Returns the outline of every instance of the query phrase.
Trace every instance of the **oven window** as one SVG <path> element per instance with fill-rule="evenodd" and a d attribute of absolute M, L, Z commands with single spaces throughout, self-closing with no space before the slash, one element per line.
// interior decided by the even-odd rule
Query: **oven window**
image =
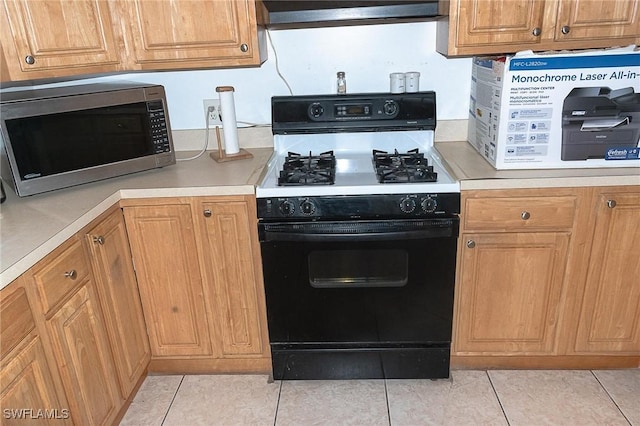
<path fill-rule="evenodd" d="M 408 281 L 408 251 L 399 249 L 377 249 L 373 250 L 320 250 L 310 252 L 308 257 L 309 269 L 309 284 L 315 288 L 342 288 L 365 287 L 401 287 L 406 285 Z"/>

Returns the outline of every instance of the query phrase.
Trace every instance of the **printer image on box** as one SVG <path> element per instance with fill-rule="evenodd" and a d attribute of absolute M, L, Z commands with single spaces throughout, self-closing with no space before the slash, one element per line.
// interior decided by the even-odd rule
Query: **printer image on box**
<path fill-rule="evenodd" d="M 639 147 L 640 135 L 640 93 L 635 93 L 633 87 L 612 90 L 608 87 L 584 87 L 572 89 L 564 101 L 562 115 L 562 136 L 561 161 L 585 160 L 596 158 L 605 159 L 615 159 L 617 155 L 623 160 L 626 156 L 627 149 L 634 149 Z"/>

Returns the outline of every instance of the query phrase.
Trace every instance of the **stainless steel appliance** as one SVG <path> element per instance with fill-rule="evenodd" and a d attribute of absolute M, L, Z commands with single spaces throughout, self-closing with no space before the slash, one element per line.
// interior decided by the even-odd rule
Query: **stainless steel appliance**
<path fill-rule="evenodd" d="M 32 89 L 3 93 L 0 103 L 0 142 L 2 146 L 0 157 L 2 178 L 21 196 L 30 195 L 144 170 L 175 164 L 175 155 L 170 128 L 165 92 L 162 86 L 120 82 L 113 83 L 89 84 L 36 90 Z"/>
<path fill-rule="evenodd" d="M 260 238 L 274 379 L 410 378 L 448 378 L 460 199 L 458 182 L 451 177 L 433 145 L 436 116 L 435 92 L 420 92 L 408 94 L 372 94 L 276 97 L 272 98 L 272 123 L 275 150 L 264 179 L 256 188 Z"/>

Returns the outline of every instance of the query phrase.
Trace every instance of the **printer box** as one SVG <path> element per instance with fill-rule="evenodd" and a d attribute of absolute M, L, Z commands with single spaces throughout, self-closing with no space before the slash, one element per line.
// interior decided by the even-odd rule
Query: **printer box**
<path fill-rule="evenodd" d="M 593 167 L 640 167 L 640 52 L 631 47 L 620 49 L 551 54 L 524 53 L 509 57 L 493 58 L 473 58 L 468 142 L 496 169 L 578 168 Z"/>

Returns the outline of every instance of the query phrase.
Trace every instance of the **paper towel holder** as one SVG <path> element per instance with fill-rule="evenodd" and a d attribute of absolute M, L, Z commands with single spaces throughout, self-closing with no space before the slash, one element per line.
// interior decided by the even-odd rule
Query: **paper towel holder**
<path fill-rule="evenodd" d="M 222 148 L 222 144 L 219 127 L 216 125 L 216 134 L 218 149 L 217 151 L 212 151 L 209 156 L 217 162 L 225 162 L 244 159 L 253 158 L 252 154 L 246 150 L 242 148 L 240 148 L 238 153 L 232 154 L 226 154 L 224 149 Z"/>

